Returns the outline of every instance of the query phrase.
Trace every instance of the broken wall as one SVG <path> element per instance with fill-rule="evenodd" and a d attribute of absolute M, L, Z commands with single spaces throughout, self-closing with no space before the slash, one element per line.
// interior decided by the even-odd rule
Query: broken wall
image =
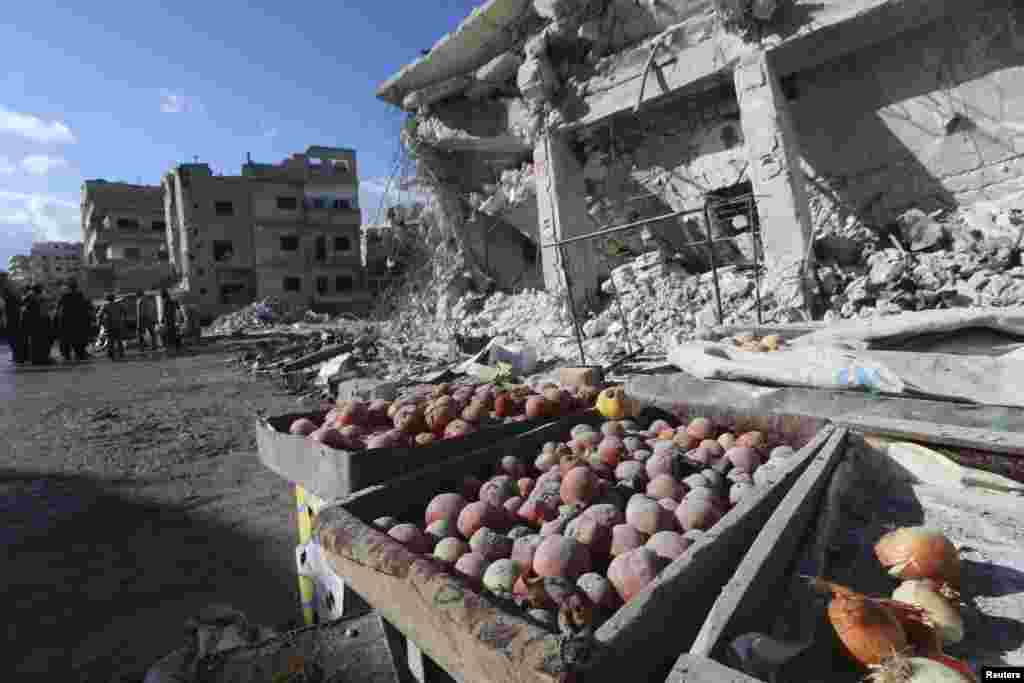
<path fill-rule="evenodd" d="M 1024 8 L 1009 0 L 986 2 L 983 11 L 961 12 L 790 78 L 792 110 L 800 140 L 816 226 L 841 225 L 850 215 L 869 223 L 885 223 L 910 206 L 930 210 L 958 202 L 967 204 L 1024 190 L 1024 21 Z"/>

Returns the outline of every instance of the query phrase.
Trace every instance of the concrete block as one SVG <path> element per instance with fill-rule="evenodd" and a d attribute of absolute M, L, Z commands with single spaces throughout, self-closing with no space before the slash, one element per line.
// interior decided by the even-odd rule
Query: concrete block
<path fill-rule="evenodd" d="M 412 111 L 424 106 L 429 105 L 461 93 L 471 86 L 474 80 L 471 76 L 456 76 L 456 77 L 434 84 L 408 94 L 403 100 L 402 107 L 408 111 Z"/>
<path fill-rule="evenodd" d="M 563 385 L 572 386 L 600 386 L 604 381 L 602 369 L 596 366 L 589 367 L 578 367 L 560 368 L 558 371 L 558 382 Z"/>
<path fill-rule="evenodd" d="M 355 399 L 367 401 L 376 399 L 393 400 L 397 397 L 397 388 L 394 383 L 370 378 L 356 378 L 339 383 L 336 396 L 337 400 L 346 400 Z"/>

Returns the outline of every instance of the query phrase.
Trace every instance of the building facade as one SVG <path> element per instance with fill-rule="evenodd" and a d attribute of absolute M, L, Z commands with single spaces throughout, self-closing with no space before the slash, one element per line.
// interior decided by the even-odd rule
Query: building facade
<path fill-rule="evenodd" d="M 174 278 L 168 260 L 167 235 L 161 187 L 105 181 L 107 180 L 87 180 L 83 185 L 81 211 L 83 238 L 83 279 L 87 292 L 93 297 L 112 291 L 150 290 L 172 285 Z"/>
<path fill-rule="evenodd" d="M 77 242 L 47 242 L 33 242 L 29 255 L 14 255 L 8 260 L 9 279 L 20 287 L 24 287 L 38 284 L 48 291 L 55 291 L 70 278 L 81 281 L 82 244 Z"/>
<path fill-rule="evenodd" d="M 359 309 L 369 303 L 360 255 L 358 185 L 355 151 L 341 148 L 311 147 L 304 153 L 294 154 L 279 164 L 245 163 L 239 176 L 215 176 L 207 163 L 180 164 L 167 173 L 162 181 L 170 265 L 180 278 L 180 289 L 206 315 L 216 315 L 257 299 L 272 296 L 327 310 Z"/>

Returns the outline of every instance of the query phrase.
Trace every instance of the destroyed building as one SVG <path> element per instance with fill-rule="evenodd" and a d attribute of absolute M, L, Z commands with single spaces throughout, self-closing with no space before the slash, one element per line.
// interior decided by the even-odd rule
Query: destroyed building
<path fill-rule="evenodd" d="M 339 311 L 361 309 L 369 303 L 360 254 L 360 217 L 356 156 L 354 150 L 314 146 L 277 164 L 246 162 L 237 176 L 215 175 L 207 163 L 178 164 L 164 176 L 163 187 L 171 265 L 180 278 L 180 288 L 205 316 L 219 315 L 259 298 L 276 297 L 319 310 Z"/>
<path fill-rule="evenodd" d="M 168 259 L 162 191 L 159 186 L 140 185 L 95 179 L 85 181 L 82 188 L 81 221 L 83 235 L 82 276 L 84 289 L 89 296 L 98 297 L 107 292 L 147 290 L 168 286 L 174 281 Z"/>
<path fill-rule="evenodd" d="M 761 289 L 776 305 L 806 311 L 829 283 L 819 282 L 815 260 L 857 261 L 859 246 L 842 232 L 851 226 L 884 226 L 912 207 L 927 212 L 982 200 L 995 200 L 1024 190 L 1024 8 L 1010 0 L 972 0 L 956 3 L 921 0 L 657 0 L 489 0 L 425 53 L 378 87 L 378 97 L 409 112 L 404 137 L 471 269 L 505 288 L 539 285 L 562 292 L 565 271 L 577 302 L 596 299 L 601 281 L 627 257 L 642 254 L 678 255 L 677 266 L 692 274 L 708 271 L 711 261 L 745 267 L 755 258 L 763 266 Z M 584 240 L 554 250 L 543 245 L 634 222 L 647 229 L 618 233 L 612 250 L 606 240 Z M 752 200 L 745 215 L 705 210 L 709 201 Z M 717 241 L 713 255 L 701 242 L 710 233 Z"/>

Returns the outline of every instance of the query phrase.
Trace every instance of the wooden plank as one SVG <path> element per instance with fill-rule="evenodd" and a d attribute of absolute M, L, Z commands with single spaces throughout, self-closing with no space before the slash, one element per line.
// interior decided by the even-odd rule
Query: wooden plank
<path fill-rule="evenodd" d="M 865 433 L 920 442 L 1024 457 L 1024 434 L 1016 431 L 998 431 L 920 421 L 851 414 L 843 414 L 832 420 L 835 424 Z"/>
<path fill-rule="evenodd" d="M 826 443 L 834 430 L 827 425 L 793 457 L 790 465 L 780 473 L 774 483 L 745 498 L 639 593 L 599 628 L 595 635 L 601 651 L 593 669 L 587 672 L 587 680 L 612 682 L 635 678 L 657 680 L 666 676 L 679 649 L 688 649 L 701 627 L 720 590 L 724 586 L 779 503 Z M 622 652 L 631 652 L 631 657 L 621 657 Z"/>
<path fill-rule="evenodd" d="M 299 358 L 286 364 L 281 367 L 281 371 L 286 372 L 292 372 L 312 366 L 320 362 L 325 361 L 354 350 L 353 344 L 347 342 L 333 345 Z"/>
<path fill-rule="evenodd" d="M 763 683 L 759 680 L 705 657 L 686 653 L 679 657 L 665 683 Z"/>
<path fill-rule="evenodd" d="M 771 598 L 764 592 L 776 590 L 792 562 L 807 526 L 818 507 L 818 503 L 835 467 L 845 454 L 846 429 L 837 429 L 815 457 L 776 509 L 759 534 L 741 563 L 718 597 L 690 650 L 690 654 L 708 657 L 714 656 L 723 639 L 749 631 L 762 630 L 770 620 L 765 618 L 765 609 L 772 609 Z"/>

